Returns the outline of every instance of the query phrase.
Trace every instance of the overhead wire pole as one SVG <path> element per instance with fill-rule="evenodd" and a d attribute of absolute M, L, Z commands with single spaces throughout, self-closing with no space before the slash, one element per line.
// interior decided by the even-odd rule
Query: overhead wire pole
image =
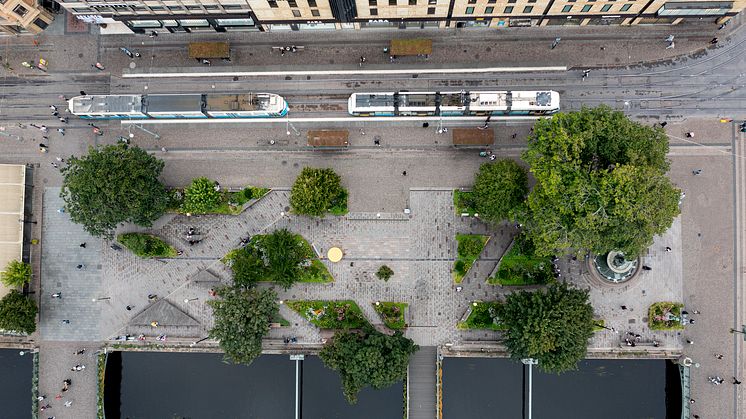
<path fill-rule="evenodd" d="M 524 365 L 528 365 L 528 412 L 527 419 L 532 419 L 532 365 L 538 364 L 538 360 L 531 358 L 520 359 Z"/>

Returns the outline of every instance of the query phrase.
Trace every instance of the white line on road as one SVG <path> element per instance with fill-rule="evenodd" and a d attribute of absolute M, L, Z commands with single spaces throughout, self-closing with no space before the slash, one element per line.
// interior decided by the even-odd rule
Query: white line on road
<path fill-rule="evenodd" d="M 294 70 L 272 71 L 237 71 L 215 72 L 179 72 L 157 73 L 128 73 L 122 74 L 122 78 L 174 78 L 197 77 L 244 77 L 310 75 L 385 75 L 408 74 L 456 74 L 479 73 L 511 73 L 568 71 L 566 66 L 546 66 L 544 67 L 495 67 L 473 68 L 408 68 L 386 69 L 362 69 L 340 70 Z"/>
<path fill-rule="evenodd" d="M 359 117 L 349 116 L 347 117 L 303 118 L 264 118 L 230 119 L 204 118 L 196 119 L 154 119 L 122 120 L 122 125 L 161 124 L 206 124 L 255 123 L 278 123 L 282 124 L 308 122 L 349 122 L 353 121 L 362 122 L 403 122 L 442 121 L 446 123 L 457 121 L 484 121 L 487 116 L 450 117 L 442 118 L 437 116 L 385 117 Z M 539 116 L 492 116 L 489 121 L 534 121 L 540 118 Z"/>

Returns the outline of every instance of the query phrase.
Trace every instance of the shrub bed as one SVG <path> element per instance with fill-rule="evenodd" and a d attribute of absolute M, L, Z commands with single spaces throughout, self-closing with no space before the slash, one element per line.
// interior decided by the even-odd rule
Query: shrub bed
<path fill-rule="evenodd" d="M 681 322 L 681 311 L 684 304 L 671 302 L 659 302 L 653 304 L 649 307 L 648 322 L 650 329 L 655 330 L 678 330 L 684 328 Z"/>
<path fill-rule="evenodd" d="M 177 254 L 177 250 L 158 237 L 154 235 L 142 233 L 126 233 L 118 235 L 117 241 L 138 256 L 142 258 L 148 258 L 175 257 Z"/>
<path fill-rule="evenodd" d="M 455 282 L 460 283 L 480 254 L 490 237 L 479 235 L 457 234 L 456 239 L 458 243 L 458 248 L 457 250 L 458 256 L 454 264 L 452 273 Z"/>
<path fill-rule="evenodd" d="M 488 279 L 488 283 L 512 286 L 542 284 L 546 284 L 554 280 L 551 258 L 547 257 L 538 257 L 533 254 L 533 247 L 525 240 L 518 236 L 507 253 L 502 258 L 496 274 Z"/>
<path fill-rule="evenodd" d="M 408 305 L 407 303 L 387 302 L 379 302 L 379 304 L 373 303 L 374 309 L 380 316 L 387 327 L 393 330 L 397 330 L 404 329 L 406 326 L 404 315 L 405 310 Z"/>
<path fill-rule="evenodd" d="M 297 312 L 313 324 L 322 329 L 360 329 L 370 325 L 357 304 L 351 300 L 332 301 L 316 300 L 308 301 L 286 301 L 287 306 Z"/>
<path fill-rule="evenodd" d="M 470 314 L 465 321 L 459 323 L 457 328 L 464 329 L 481 329 L 504 330 L 504 326 L 499 321 L 497 314 L 497 307 L 502 303 L 496 302 L 477 302 L 472 305 Z"/>

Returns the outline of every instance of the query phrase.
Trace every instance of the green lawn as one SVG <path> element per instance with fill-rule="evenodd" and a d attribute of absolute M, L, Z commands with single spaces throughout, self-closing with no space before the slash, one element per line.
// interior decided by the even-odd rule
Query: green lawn
<path fill-rule="evenodd" d="M 125 233 L 117 236 L 117 241 L 136 255 L 142 258 L 168 258 L 177 256 L 177 250 L 155 235 L 142 233 Z"/>
<path fill-rule="evenodd" d="M 370 324 L 365 318 L 358 305 L 352 300 L 331 301 L 317 300 L 311 300 L 309 301 L 286 301 L 287 306 L 297 312 L 313 324 L 322 329 L 360 329 Z"/>
<path fill-rule="evenodd" d="M 460 329 L 481 329 L 504 330 L 504 326 L 495 320 L 496 318 L 496 307 L 502 303 L 496 302 L 476 302 L 476 305 L 472 305 L 470 314 L 466 320 L 458 323 L 457 327 Z"/>
<path fill-rule="evenodd" d="M 683 306 L 681 303 L 664 302 L 653 303 L 649 308 L 648 319 L 648 323 L 651 330 L 677 330 L 684 329 L 680 319 Z"/>
<path fill-rule="evenodd" d="M 529 254 L 523 252 L 520 244 L 517 240 L 507 253 L 502 257 L 497 273 L 488 279 L 488 284 L 497 284 L 509 286 L 542 284 L 546 284 L 554 280 L 551 259 L 547 257 L 539 257 Z"/>
<path fill-rule="evenodd" d="M 282 327 L 286 327 L 290 326 L 290 322 L 283 317 L 278 313 L 276 313 L 271 322 L 273 323 L 277 323 Z"/>
<path fill-rule="evenodd" d="M 456 239 L 458 243 L 458 256 L 454 264 L 452 273 L 455 283 L 460 283 L 480 254 L 489 239 L 488 236 L 479 235 L 457 234 Z"/>
<path fill-rule="evenodd" d="M 404 329 L 406 326 L 404 314 L 405 310 L 408 306 L 408 303 L 386 302 L 379 302 L 378 306 L 373 302 L 374 309 L 380 316 L 387 327 L 393 330 L 397 330 Z"/>
<path fill-rule="evenodd" d="M 476 212 L 473 197 L 473 193 L 470 191 L 462 191 L 456 188 L 453 193 L 453 200 L 455 211 L 457 215 L 465 214 L 469 214 L 469 216 L 473 216 Z"/>

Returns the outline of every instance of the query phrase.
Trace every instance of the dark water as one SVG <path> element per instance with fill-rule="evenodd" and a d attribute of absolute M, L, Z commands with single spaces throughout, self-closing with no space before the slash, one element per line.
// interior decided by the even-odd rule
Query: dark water
<path fill-rule="evenodd" d="M 222 363 L 222 355 L 209 354 L 149 353 L 124 352 L 110 354 L 106 377 L 106 419 L 126 418 L 133 419 L 169 418 L 209 419 L 214 418 L 293 419 L 295 411 L 295 362 L 284 355 L 265 355 L 258 358 L 249 367 Z M 367 389 L 360 393 L 358 404 L 350 406 L 343 397 L 338 373 L 325 368 L 317 357 L 309 356 L 302 363 L 302 419 L 348 418 L 401 418 L 403 410 L 403 384 L 399 384 L 387 389 L 378 391 Z"/>
<path fill-rule="evenodd" d="M 327 369 L 318 357 L 306 357 L 303 366 L 303 390 L 302 419 L 346 419 L 350 418 L 359 419 L 393 419 L 402 418 L 404 404 L 403 383 L 398 383 L 385 389 L 375 390 L 367 388 L 359 393 L 356 405 L 350 405 L 343 396 L 341 385 L 341 381 L 337 372 Z"/>
<path fill-rule="evenodd" d="M 537 368 L 533 368 L 533 417 L 539 419 L 547 418 L 558 419 L 630 419 L 680 417 L 680 390 L 677 367 L 668 361 L 652 360 L 584 360 L 579 365 L 579 370 L 559 375 L 541 373 Z M 524 392 L 527 387 L 528 375 L 522 364 L 506 359 L 483 359 L 447 358 L 444 362 L 443 381 L 444 419 L 465 418 L 498 418 L 520 419 L 526 414 Z"/>
<path fill-rule="evenodd" d="M 30 418 L 32 410 L 32 393 L 33 355 L 27 352 L 24 356 L 19 356 L 19 349 L 0 349 L 0 392 L 0 417 L 5 418 Z"/>

